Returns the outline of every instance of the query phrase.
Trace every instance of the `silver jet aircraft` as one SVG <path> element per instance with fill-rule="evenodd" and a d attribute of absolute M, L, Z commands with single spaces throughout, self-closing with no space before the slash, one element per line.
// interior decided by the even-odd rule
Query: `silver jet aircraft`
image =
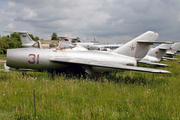
<path fill-rule="evenodd" d="M 173 44 L 172 45 L 170 48 L 170 49 L 167 50 L 166 55 L 162 58 L 164 59 L 167 60 L 165 59 L 172 60 L 179 60 L 177 58 L 173 58 L 173 56 L 175 56 L 177 52 L 180 47 L 180 42 L 176 42 Z"/>
<path fill-rule="evenodd" d="M 151 48 L 148 52 L 146 56 L 139 61 L 137 62 L 142 63 L 149 64 L 159 66 L 167 66 L 169 65 L 159 63 L 162 59 L 166 53 L 167 50 L 170 49 L 170 48 L 172 44 L 171 42 L 167 42 L 165 43 L 160 45 L 155 47 L 156 48 Z"/>
<path fill-rule="evenodd" d="M 117 70 L 129 70 L 146 72 L 159 73 L 170 73 L 169 71 L 156 69 L 146 68 L 140 67 L 136 67 L 137 63 L 137 60 L 139 60 L 143 58 L 147 53 L 152 44 L 154 43 L 158 36 L 158 34 L 154 32 L 150 31 L 147 32 L 141 35 L 113 51 L 109 53 L 103 52 L 97 52 L 89 51 L 86 49 L 78 51 L 78 50 L 74 51 L 74 49 L 78 46 L 70 47 L 61 47 L 60 41 L 57 46 L 57 44 L 55 44 L 53 49 L 51 48 L 43 49 L 41 42 L 39 41 L 33 45 L 33 48 L 26 48 L 8 49 L 7 52 L 6 65 L 17 70 L 35 70 L 39 71 L 46 70 L 52 71 L 50 70 L 68 70 L 68 68 L 72 69 L 75 71 L 80 71 L 80 70 L 87 73 L 91 75 L 95 75 L 96 73 L 107 72 Z"/>

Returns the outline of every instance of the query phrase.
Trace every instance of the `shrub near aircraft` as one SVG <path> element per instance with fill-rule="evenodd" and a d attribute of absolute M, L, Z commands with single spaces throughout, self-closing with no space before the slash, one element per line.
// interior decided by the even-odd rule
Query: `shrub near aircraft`
<path fill-rule="evenodd" d="M 32 48 L 26 48 L 8 49 L 7 51 L 7 55 L 6 64 L 11 68 L 9 69 L 13 68 L 16 70 L 35 70 L 39 71 L 46 70 L 50 71 L 55 70 L 68 70 L 68 68 L 72 69 L 75 71 L 80 71 L 85 72 L 91 75 L 95 75 L 96 73 L 103 72 L 107 72 L 117 70 L 129 70 L 146 72 L 159 73 L 170 73 L 169 71 L 147 68 L 140 67 L 136 67 L 137 63 L 137 60 L 139 60 L 144 57 L 147 53 L 152 44 L 154 43 L 158 36 L 158 34 L 154 32 L 150 31 L 147 32 L 125 44 L 121 47 L 109 53 L 107 52 L 97 52 L 89 51 L 86 49 L 78 51 L 79 50 L 72 50 L 77 48 L 79 46 L 69 47 L 63 47 L 61 46 L 61 42 L 58 42 L 54 44 L 54 48 L 51 48 L 43 49 L 43 45 L 42 45 L 41 41 L 36 42 L 33 46 Z M 79 69 L 76 68 L 81 68 Z"/>

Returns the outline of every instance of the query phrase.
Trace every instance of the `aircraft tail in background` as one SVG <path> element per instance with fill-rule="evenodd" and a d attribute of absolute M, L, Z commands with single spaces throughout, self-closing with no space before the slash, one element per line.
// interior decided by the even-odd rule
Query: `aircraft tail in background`
<path fill-rule="evenodd" d="M 178 49 L 179 51 L 180 47 L 180 42 L 177 42 L 173 44 L 172 45 L 168 51 L 167 49 L 166 56 L 170 57 L 169 56 L 171 57 L 175 55 Z"/>
<path fill-rule="evenodd" d="M 151 48 L 147 54 L 148 55 L 154 57 L 156 57 L 158 60 L 159 63 L 161 61 L 163 56 L 165 55 L 167 50 L 171 47 L 172 43 L 170 42 L 165 42 L 165 43 L 158 46 L 154 48 Z"/>
<path fill-rule="evenodd" d="M 148 31 L 143 34 L 139 36 L 134 39 L 123 45 L 119 48 L 116 49 L 112 52 L 116 53 L 121 54 L 128 56 L 137 58 L 135 59 L 138 60 L 139 60 L 143 58 L 144 56 L 145 58 L 145 56 L 149 50 L 152 44 L 154 44 L 159 35 L 158 34 L 158 33 L 152 31 Z"/>
<path fill-rule="evenodd" d="M 28 47 L 32 46 L 35 42 L 35 40 L 34 42 L 28 34 L 28 32 L 24 31 L 17 32 L 15 31 L 3 31 L 5 32 L 14 33 L 14 32 L 19 34 L 21 39 L 22 45 L 23 46 Z"/>
<path fill-rule="evenodd" d="M 165 43 L 160 45 L 154 48 L 151 48 L 145 57 L 143 58 L 139 61 L 137 62 L 142 63 L 149 64 L 157 66 L 167 66 L 169 65 L 158 63 L 155 62 L 160 62 L 165 54 L 168 48 L 169 49 L 171 47 L 172 43 L 171 42 L 167 42 Z"/>

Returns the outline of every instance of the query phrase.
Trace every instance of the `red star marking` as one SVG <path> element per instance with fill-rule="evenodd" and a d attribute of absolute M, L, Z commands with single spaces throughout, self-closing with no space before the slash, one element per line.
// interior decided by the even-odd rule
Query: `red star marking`
<path fill-rule="evenodd" d="M 132 46 L 130 46 L 131 51 L 134 51 L 135 49 L 135 48 L 132 43 Z"/>
<path fill-rule="evenodd" d="M 158 54 L 158 51 L 156 51 L 155 54 Z"/>
<path fill-rule="evenodd" d="M 171 50 L 172 50 L 171 46 L 170 49 Z"/>
<path fill-rule="evenodd" d="M 64 39 L 66 41 L 70 41 L 68 39 Z"/>

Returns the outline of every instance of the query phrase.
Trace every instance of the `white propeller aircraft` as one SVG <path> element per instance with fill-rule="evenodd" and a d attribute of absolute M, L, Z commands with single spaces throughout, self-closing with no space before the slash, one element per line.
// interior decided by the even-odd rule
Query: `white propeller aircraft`
<path fill-rule="evenodd" d="M 169 71 L 156 69 L 146 68 L 140 67 L 136 67 L 137 63 L 137 60 L 139 60 L 143 58 L 147 53 L 152 44 L 153 44 L 158 37 L 158 33 L 152 32 L 153 31 L 149 31 L 141 35 L 113 51 L 109 53 L 107 52 L 97 52 L 89 51 L 86 49 L 73 51 L 79 46 L 67 47 L 62 47 L 60 41 L 57 45 L 57 43 L 52 43 L 54 44 L 54 48 L 50 48 L 44 49 L 41 43 L 41 41 L 36 42 L 31 48 L 26 48 L 8 49 L 7 52 L 6 65 L 11 68 L 10 69 L 14 68 L 16 70 L 35 70 L 39 71 L 48 70 L 50 71 L 55 70 L 66 70 L 70 69 L 76 71 L 82 71 L 87 73 L 91 75 L 95 75 L 96 73 L 107 72 L 117 70 L 127 70 L 147 72 L 156 73 L 170 73 Z"/>

